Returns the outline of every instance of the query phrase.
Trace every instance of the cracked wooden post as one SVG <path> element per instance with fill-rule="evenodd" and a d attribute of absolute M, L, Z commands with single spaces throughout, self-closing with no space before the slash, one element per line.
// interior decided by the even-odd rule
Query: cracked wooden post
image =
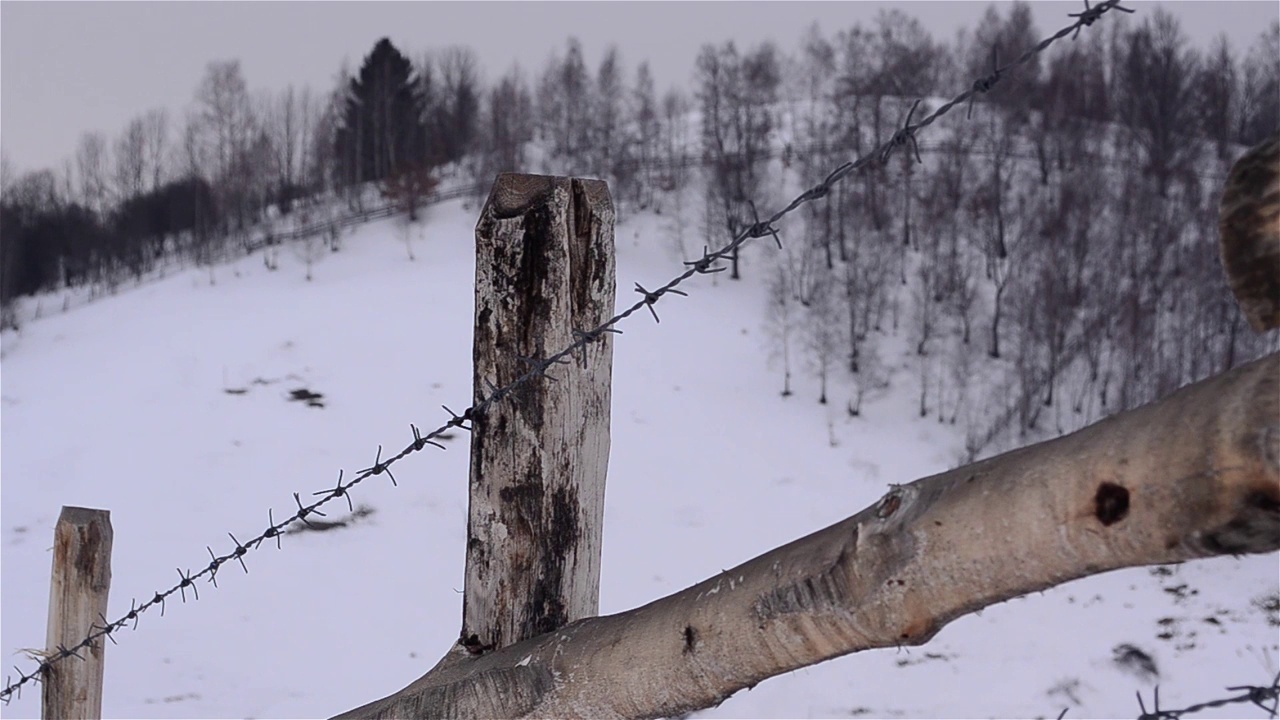
<path fill-rule="evenodd" d="M 50 655 L 60 652 L 59 647 L 74 649 L 102 620 L 106 613 L 111 576 L 110 560 L 113 538 L 109 511 L 68 506 L 63 506 L 55 531 L 47 632 L 46 651 Z M 99 638 L 89 647 L 76 650 L 78 657 L 69 657 L 52 665 L 42 679 L 42 718 L 101 718 L 101 710 L 105 646 L 106 640 Z"/>
<path fill-rule="evenodd" d="M 564 363 L 547 370 L 551 379 L 534 379 L 474 418 L 471 440 L 469 520 L 461 645 L 476 656 L 598 614 L 603 503 L 609 450 L 612 338 L 607 332 Z M 615 296 L 614 211 L 606 183 L 597 180 L 504 173 L 497 178 L 477 224 L 473 396 L 476 404 L 530 370 L 528 359 L 541 360 L 572 343 L 574 330 L 592 329 L 612 316 Z"/>

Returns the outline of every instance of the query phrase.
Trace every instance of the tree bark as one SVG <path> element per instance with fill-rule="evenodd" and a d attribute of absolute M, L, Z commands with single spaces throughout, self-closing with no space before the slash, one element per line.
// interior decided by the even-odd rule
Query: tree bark
<path fill-rule="evenodd" d="M 1108 418 L 1079 432 L 897 487 L 860 513 L 663 599 L 618 615 L 586 619 L 476 659 L 455 648 L 439 667 L 396 694 L 339 716 L 353 718 L 459 717 L 668 717 L 714 705 L 766 678 L 858 650 L 925 643 L 948 622 L 989 605 L 1075 579 L 1123 567 L 1169 563 L 1219 555 L 1272 552 L 1280 549 L 1280 354 L 1275 354 L 1187 387 L 1155 403 Z"/>
<path fill-rule="evenodd" d="M 470 495 L 462 644 L 473 654 L 482 654 L 597 614 L 605 480 L 609 450 L 612 337 L 607 333 L 585 347 L 570 364 L 553 366 L 547 373 L 554 381 L 529 382 L 472 419 Z M 504 387 L 530 370 L 528 359 L 541 360 L 574 342 L 573 331 L 593 329 L 613 314 L 615 287 L 613 235 L 614 212 L 607 186 L 601 181 L 530 175 L 500 174 L 477 224 L 476 323 L 474 342 L 474 402 L 478 405 L 497 387 Z"/>

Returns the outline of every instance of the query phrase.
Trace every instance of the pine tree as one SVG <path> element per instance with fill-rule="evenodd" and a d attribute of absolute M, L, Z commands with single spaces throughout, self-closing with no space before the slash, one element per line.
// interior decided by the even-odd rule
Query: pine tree
<path fill-rule="evenodd" d="M 376 43 L 371 53 L 365 58 L 357 76 L 351 80 L 343 114 L 343 121 L 335 137 L 340 176 L 346 184 L 379 181 L 423 165 L 425 158 L 424 146 L 423 103 L 418 91 L 413 65 L 386 37 Z"/>

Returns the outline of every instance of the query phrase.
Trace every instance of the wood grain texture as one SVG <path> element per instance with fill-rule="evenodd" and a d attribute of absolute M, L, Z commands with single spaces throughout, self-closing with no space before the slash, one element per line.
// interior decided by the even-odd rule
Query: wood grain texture
<path fill-rule="evenodd" d="M 587 346 L 574 362 L 550 368 L 551 379 L 528 383 L 475 419 L 472 431 L 468 536 L 462 643 L 472 653 L 481 654 L 597 614 L 604 490 L 609 451 L 612 339 L 608 334 Z M 613 251 L 614 210 L 606 185 L 600 181 L 529 175 L 500 174 L 477 223 L 476 321 L 473 351 L 475 403 L 526 373 L 531 366 L 520 358 L 543 359 L 572 343 L 574 329 L 594 328 L 613 314 L 615 286 Z"/>
<path fill-rule="evenodd" d="M 113 534 L 109 511 L 64 506 L 55 529 L 46 652 L 57 653 L 59 647 L 73 648 L 85 638 L 106 613 L 111 579 L 111 557 Z M 51 666 L 43 680 L 43 718 L 101 718 L 105 641 L 99 638 L 92 646 L 76 651 L 80 658 L 68 658 Z"/>

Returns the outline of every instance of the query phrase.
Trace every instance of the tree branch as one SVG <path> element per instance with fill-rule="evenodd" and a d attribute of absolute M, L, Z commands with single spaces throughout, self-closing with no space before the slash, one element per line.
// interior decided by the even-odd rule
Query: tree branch
<path fill-rule="evenodd" d="M 878 503 L 843 521 L 767 553 L 690 588 L 628 612 L 585 620 L 474 659 L 456 646 L 438 667 L 401 691 L 338 717 L 666 717 L 718 704 L 737 691 L 776 675 L 862 649 L 924 644 L 948 622 L 992 604 L 1079 578 L 1123 567 L 1167 563 L 1217 555 L 1272 552 L 1280 549 L 1280 354 L 1273 355 L 1190 386 L 1155 403 L 1113 417 L 1069 435 L 891 489 Z"/>

